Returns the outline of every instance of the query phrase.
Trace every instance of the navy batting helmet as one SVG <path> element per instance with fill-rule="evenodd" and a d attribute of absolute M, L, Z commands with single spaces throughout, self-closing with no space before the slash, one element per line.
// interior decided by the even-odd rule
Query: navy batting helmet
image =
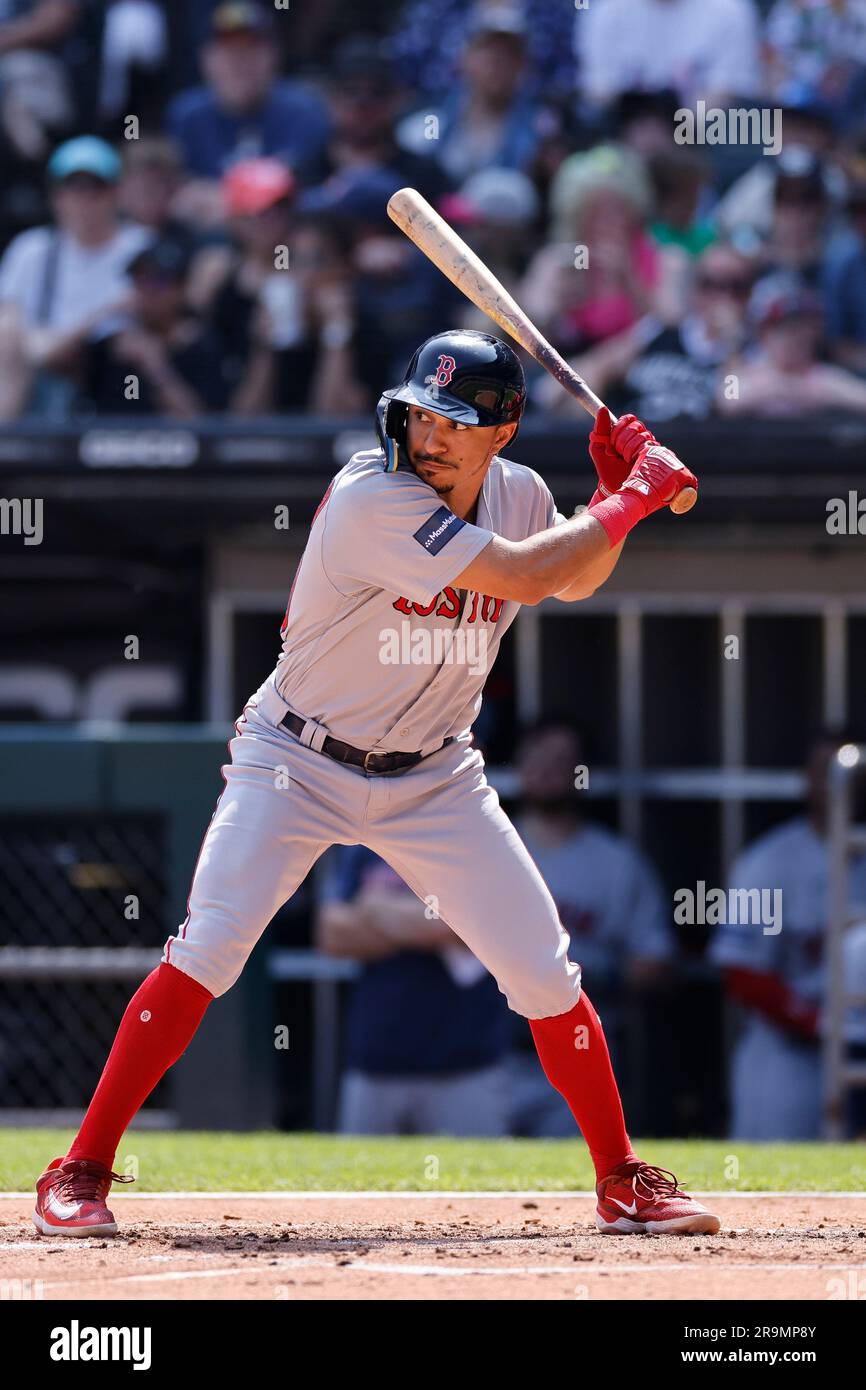
<path fill-rule="evenodd" d="M 515 352 L 505 343 L 489 334 L 466 330 L 452 330 L 430 337 L 415 351 L 401 385 L 383 393 L 377 411 L 377 426 L 386 456 L 386 466 L 391 472 L 398 467 L 398 446 L 405 448 L 408 407 L 413 404 L 468 425 L 483 426 L 519 423 L 526 399 L 526 387 L 522 366 Z"/>

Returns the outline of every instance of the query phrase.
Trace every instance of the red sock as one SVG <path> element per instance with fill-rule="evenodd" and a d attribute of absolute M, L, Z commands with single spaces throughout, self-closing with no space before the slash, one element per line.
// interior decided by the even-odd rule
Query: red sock
<path fill-rule="evenodd" d="M 598 1181 L 625 1161 L 636 1157 L 626 1131 L 622 1106 L 601 1022 L 586 994 L 582 991 L 577 1005 L 564 1015 L 529 1021 L 539 1057 L 548 1080 L 565 1098 L 590 1150 Z"/>
<path fill-rule="evenodd" d="M 121 1136 L 145 1100 L 168 1069 L 186 1050 L 213 995 L 195 979 L 166 963 L 161 963 L 143 982 L 127 1006 L 101 1077 L 79 1132 L 67 1156 L 73 1158 L 91 1158 L 111 1168 Z"/>

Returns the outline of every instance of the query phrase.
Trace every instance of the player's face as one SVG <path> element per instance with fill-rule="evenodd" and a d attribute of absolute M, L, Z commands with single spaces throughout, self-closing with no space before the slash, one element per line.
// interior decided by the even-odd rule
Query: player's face
<path fill-rule="evenodd" d="M 410 406 L 407 421 L 407 451 L 417 474 L 441 496 L 448 497 L 456 492 L 464 495 L 474 487 L 479 489 L 489 465 L 497 449 L 503 447 L 513 432 L 513 426 L 469 426 L 415 406 Z"/>

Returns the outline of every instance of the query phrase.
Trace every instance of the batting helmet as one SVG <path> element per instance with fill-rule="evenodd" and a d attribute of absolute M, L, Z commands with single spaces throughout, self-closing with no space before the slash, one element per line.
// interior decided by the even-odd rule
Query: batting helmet
<path fill-rule="evenodd" d="M 388 471 L 394 471 L 399 464 L 398 448 L 406 446 L 406 424 L 409 405 L 416 405 L 468 425 L 485 426 L 519 423 L 526 399 L 526 387 L 522 366 L 514 351 L 506 344 L 492 335 L 468 330 L 453 330 L 430 337 L 415 351 L 401 385 L 383 393 L 377 411 L 377 428 L 385 452 Z"/>

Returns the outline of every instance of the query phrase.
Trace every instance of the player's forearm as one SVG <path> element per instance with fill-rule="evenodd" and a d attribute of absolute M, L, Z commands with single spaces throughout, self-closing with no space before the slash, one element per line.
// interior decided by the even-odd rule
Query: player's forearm
<path fill-rule="evenodd" d="M 372 890 L 362 894 L 357 903 L 367 927 L 379 932 L 395 945 L 421 950 L 430 950 L 455 943 L 456 939 L 450 928 L 436 916 L 428 916 L 429 909 L 414 894 Z"/>
<path fill-rule="evenodd" d="M 621 542 L 609 550 L 608 554 L 587 567 L 578 578 L 573 581 L 564 589 L 554 596 L 562 602 L 575 602 L 589 597 L 609 578 L 620 558 L 624 542 Z"/>
<path fill-rule="evenodd" d="M 817 1008 L 793 993 L 778 976 L 768 972 L 750 970 L 740 967 L 728 967 L 725 972 L 725 982 L 730 995 L 782 1028 L 799 1036 L 815 1037 L 817 1029 Z"/>
<path fill-rule="evenodd" d="M 611 541 L 603 526 L 585 511 L 577 518 L 519 541 L 510 541 L 496 535 L 485 548 L 454 580 L 455 587 L 469 589 L 508 601 L 534 605 L 576 583 L 590 566 L 606 557 L 611 549 Z"/>
<path fill-rule="evenodd" d="M 517 549 L 522 552 L 519 561 L 520 571 L 532 596 L 521 601 L 535 604 L 545 598 L 560 595 L 568 588 L 577 591 L 592 581 L 593 573 L 601 573 L 611 560 L 612 552 L 609 538 L 603 526 L 588 511 L 565 523 L 517 543 Z M 616 561 L 616 556 L 610 566 L 609 573 Z"/>

